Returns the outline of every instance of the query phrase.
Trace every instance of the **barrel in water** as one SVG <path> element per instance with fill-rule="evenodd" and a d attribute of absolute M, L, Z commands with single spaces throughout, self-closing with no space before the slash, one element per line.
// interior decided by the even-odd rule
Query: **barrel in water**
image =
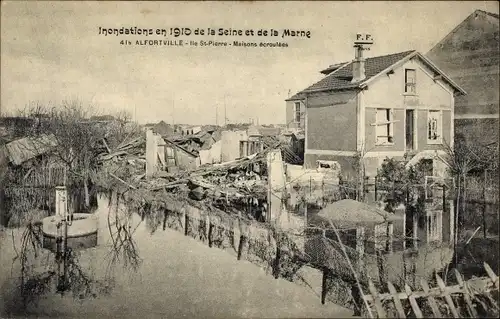
<path fill-rule="evenodd" d="M 68 228 L 67 247 L 76 250 L 91 248 L 97 246 L 98 218 L 93 214 L 84 214 L 78 213 L 73 215 L 73 220 L 71 224 L 68 224 Z M 58 220 L 57 216 L 51 216 L 43 219 L 43 247 L 52 251 L 55 252 L 56 250 L 57 224 Z"/>

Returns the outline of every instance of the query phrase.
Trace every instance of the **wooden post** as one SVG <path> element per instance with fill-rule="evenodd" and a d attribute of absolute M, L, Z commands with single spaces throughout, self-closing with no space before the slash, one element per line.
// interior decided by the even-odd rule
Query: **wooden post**
<path fill-rule="evenodd" d="M 209 231 L 208 229 L 208 239 L 209 247 L 211 248 L 213 245 L 213 230 L 214 226 L 211 222 L 208 227 Z"/>
<path fill-rule="evenodd" d="M 382 253 L 380 250 L 376 250 L 377 265 L 379 276 L 379 281 L 381 284 L 387 281 L 386 271 L 384 263 L 384 258 Z"/>
<path fill-rule="evenodd" d="M 304 209 L 305 223 L 305 229 L 306 227 L 305 231 L 307 231 L 308 223 L 308 205 L 307 200 L 304 200 L 304 207 L 305 205 Z"/>
<path fill-rule="evenodd" d="M 310 188 L 310 194 L 309 199 L 311 199 L 312 195 L 312 177 L 310 176 L 309 186 Z"/>
<path fill-rule="evenodd" d="M 189 219 L 189 217 L 187 213 L 184 213 L 184 235 L 187 236 L 188 236 Z"/>
<path fill-rule="evenodd" d="M 417 213 L 418 213 L 414 208 L 413 211 L 412 217 L 413 221 L 413 249 L 418 249 L 418 222 Z"/>
<path fill-rule="evenodd" d="M 242 234 L 240 237 L 239 245 L 238 250 L 238 255 L 237 260 L 244 260 L 246 259 L 246 255 L 245 246 L 247 245 L 248 239 L 245 235 Z"/>
<path fill-rule="evenodd" d="M 325 202 L 324 187 L 324 178 L 323 176 L 322 183 L 322 187 L 321 185 L 322 191 L 322 197 L 321 202 L 322 200 L 321 207 L 323 207 L 325 206 Z"/>
<path fill-rule="evenodd" d="M 356 229 L 356 250 L 358 254 L 357 263 L 358 273 L 359 271 L 361 277 L 364 272 L 363 270 L 364 268 L 364 260 L 365 240 L 365 228 L 363 227 L 359 227 L 357 228 Z"/>
<path fill-rule="evenodd" d="M 329 269 L 327 267 L 323 267 L 322 282 L 321 302 L 323 304 L 325 304 L 328 291 L 328 281 L 330 273 Z"/>
<path fill-rule="evenodd" d="M 274 278 L 277 279 L 279 278 L 280 272 L 280 264 L 281 252 L 280 245 L 279 241 L 277 241 L 276 255 L 273 269 L 274 273 Z"/>
<path fill-rule="evenodd" d="M 166 224 L 168 213 L 167 209 L 164 209 L 164 214 L 163 225 L 163 229 L 165 232 L 166 228 Z"/>
<path fill-rule="evenodd" d="M 387 225 L 387 233 L 386 250 L 388 253 L 392 253 L 393 251 L 393 229 L 393 224 L 394 223 L 390 222 Z"/>
<path fill-rule="evenodd" d="M 210 245 L 210 227 L 211 223 L 210 216 L 207 214 L 205 217 L 205 225 L 204 234 L 206 239 L 209 243 Z"/>
<path fill-rule="evenodd" d="M 450 200 L 449 203 L 450 225 L 449 223 L 449 227 L 450 233 L 449 243 L 454 244 L 455 234 L 455 214 L 456 212 L 454 206 L 454 200 Z"/>

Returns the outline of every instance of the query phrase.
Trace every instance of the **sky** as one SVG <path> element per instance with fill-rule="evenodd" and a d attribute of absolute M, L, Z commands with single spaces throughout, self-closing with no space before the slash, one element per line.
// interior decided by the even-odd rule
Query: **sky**
<path fill-rule="evenodd" d="M 323 76 L 318 72 L 331 64 L 352 60 L 354 56 L 353 41 L 357 33 L 370 33 L 375 41 L 366 57 L 400 52 L 414 49 L 424 54 L 476 9 L 499 13 L 499 6 L 497 1 L 396 1 L 260 2 L 99 2 L 1 1 L 1 112 L 9 115 L 33 102 L 58 106 L 62 100 L 77 100 L 101 114 L 113 114 L 124 110 L 140 123 L 166 122 L 180 124 L 213 124 L 255 122 L 262 124 L 285 124 L 285 99 L 312 84 Z M 134 27 L 152 29 L 189 28 L 192 32 L 197 28 L 249 30 L 279 30 L 279 36 L 227 36 L 193 35 L 175 36 L 99 35 L 99 27 L 106 28 Z M 211 41 L 278 42 L 286 43 L 288 47 L 266 47 L 163 46 L 135 45 L 136 40 L 156 40 Z M 310 31 L 310 37 L 281 37 L 284 29 Z M 128 40 L 133 44 L 121 45 L 120 40 Z"/>

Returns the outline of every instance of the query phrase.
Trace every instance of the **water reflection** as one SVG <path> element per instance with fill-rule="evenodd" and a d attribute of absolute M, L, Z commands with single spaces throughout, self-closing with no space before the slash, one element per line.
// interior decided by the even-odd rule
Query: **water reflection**
<path fill-rule="evenodd" d="M 2 300 L 8 301 L 0 313 L 8 312 L 8 316 L 18 315 L 38 317 L 139 317 L 143 316 L 166 317 L 323 317 L 349 317 L 352 312 L 331 304 L 323 306 L 320 302 L 320 298 L 309 289 L 281 279 L 274 279 L 256 266 L 247 262 L 237 261 L 235 257 L 219 249 L 209 247 L 173 230 L 157 231 L 152 236 L 145 224 L 137 214 L 123 214 L 125 223 L 117 223 L 117 217 L 123 207 L 110 206 L 108 198 L 99 198 L 99 208 L 96 213 L 99 218 L 98 246 L 77 253 L 73 277 L 77 293 L 66 293 L 62 296 L 54 293 L 55 287 L 50 291 L 39 290 L 41 297 L 22 311 L 22 299 L 16 299 L 12 292 L 16 292 L 16 283 L 12 280 L 20 274 L 19 263 L 17 259 L 12 273 L 1 271 Z M 8 269 L 13 266 L 12 259 L 16 254 L 10 243 L 15 242 L 18 248 L 20 244 L 22 231 L 15 230 L 12 241 L 10 234 L 4 233 L 2 239 L 1 269 Z M 133 238 L 135 250 L 141 262 L 136 264 L 136 269 L 125 267 L 128 253 L 116 255 L 112 247 L 123 246 L 120 241 L 128 236 Z M 53 264 L 53 256 L 42 251 L 31 268 L 42 274 L 47 264 Z M 312 275 L 313 287 L 321 287 L 321 276 Z M 86 290 L 87 279 L 91 281 L 93 289 Z M 110 259 L 115 261 L 114 266 L 110 267 Z"/>

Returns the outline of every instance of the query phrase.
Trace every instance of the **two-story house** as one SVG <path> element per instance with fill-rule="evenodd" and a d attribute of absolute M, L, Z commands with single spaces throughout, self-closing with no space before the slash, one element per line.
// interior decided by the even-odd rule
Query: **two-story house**
<path fill-rule="evenodd" d="M 363 59 L 363 46 L 355 46 L 356 51 L 355 59 L 350 62 L 335 64 L 322 71 L 324 78 L 286 100 L 288 117 L 295 119 L 298 126 L 303 125 L 305 132 L 305 144 L 304 165 L 308 168 L 317 167 L 317 160 L 328 160 L 339 161 L 344 175 L 358 175 L 360 154 L 363 159 L 366 176 L 375 176 L 378 168 L 386 157 L 395 158 L 413 157 L 410 163 L 423 159 L 433 160 L 433 175 L 441 175 L 445 170 L 445 166 L 441 159 L 445 153 L 443 147 L 446 143 L 453 147 L 454 103 L 455 96 L 467 93 L 423 55 L 415 51 L 410 51 Z"/>

